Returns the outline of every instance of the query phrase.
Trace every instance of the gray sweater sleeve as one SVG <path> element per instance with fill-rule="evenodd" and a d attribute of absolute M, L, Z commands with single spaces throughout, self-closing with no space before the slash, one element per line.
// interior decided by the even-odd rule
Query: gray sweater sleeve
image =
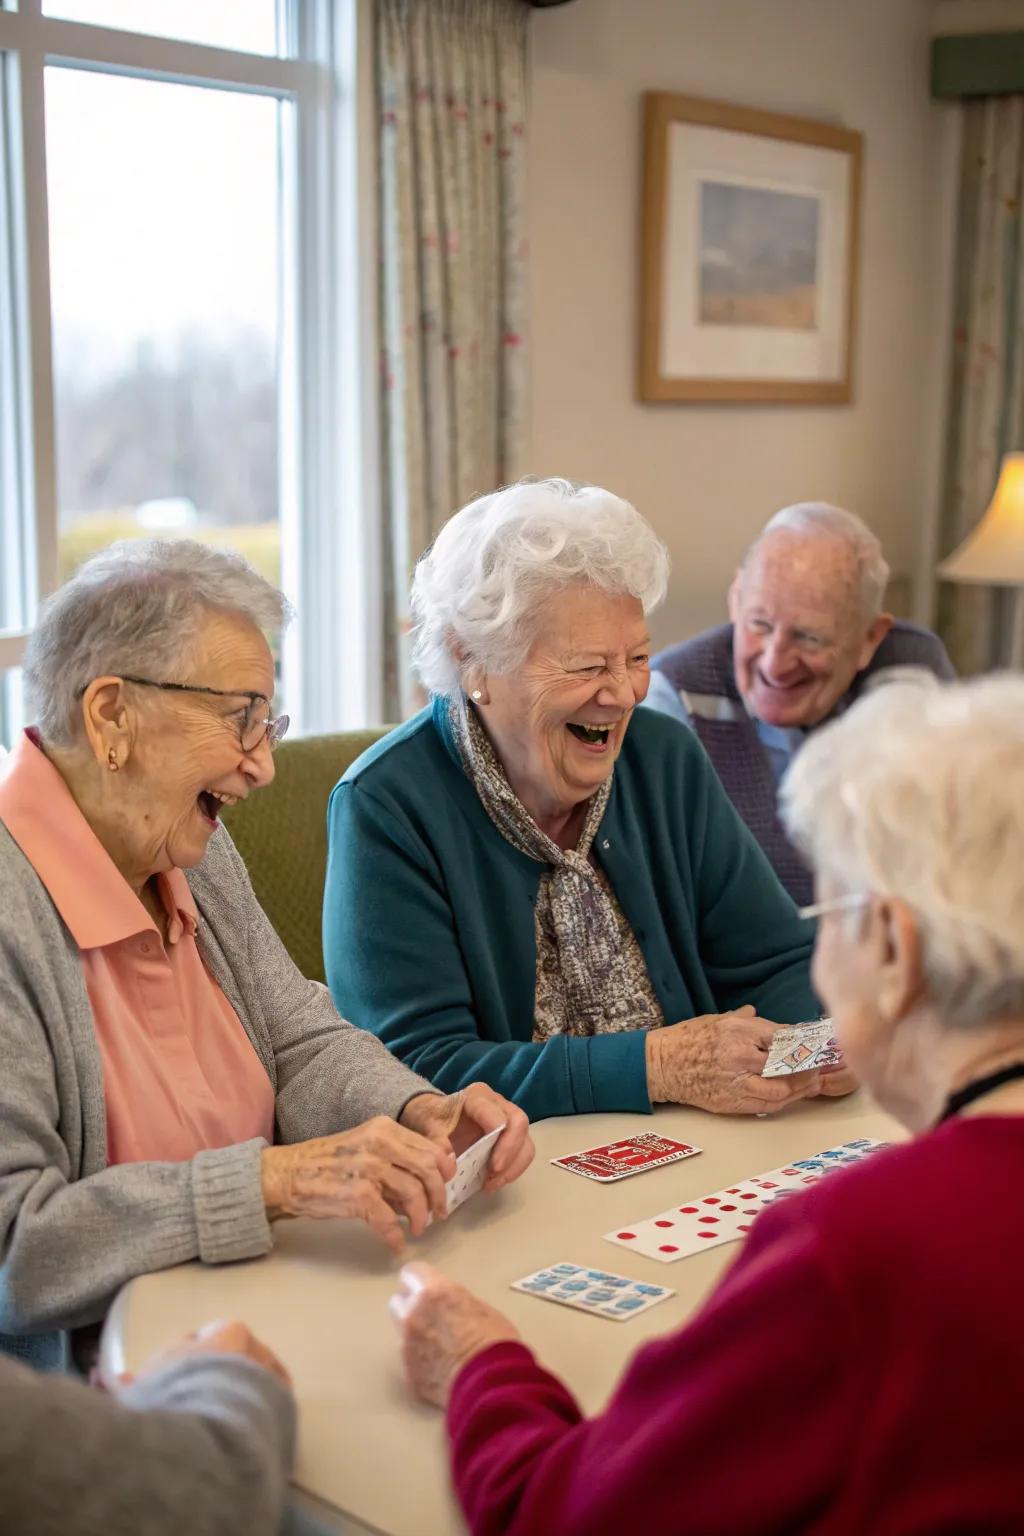
<path fill-rule="evenodd" d="M 120 1286 L 138 1275 L 196 1259 L 214 1263 L 261 1256 L 273 1246 L 261 1191 L 261 1139 L 199 1153 L 188 1162 L 150 1162 L 106 1167 L 102 1068 L 78 954 L 21 854 L 9 853 L 0 865 L 0 982 L 0 1334 L 36 1334 L 88 1324 L 102 1318 Z M 394 1059 L 374 1037 L 340 1019 L 327 992 L 300 975 L 253 895 L 243 863 L 225 831 L 213 838 L 206 860 L 189 875 L 200 913 L 199 939 L 205 962 L 238 1013 L 275 1084 L 278 1140 L 293 1142 L 350 1128 L 379 1113 L 397 1117 L 410 1097 L 434 1089 Z"/>
<path fill-rule="evenodd" d="M 3 1253 L 0 1290 L 0 1333 L 20 1334 L 79 1326 L 101 1319 L 119 1287 L 134 1276 L 200 1257 L 213 1262 L 255 1256 L 270 1250 L 271 1235 L 262 1200 L 260 1173 L 261 1139 L 198 1155 L 188 1162 L 126 1164 L 102 1169 L 85 1178 L 73 1179 L 57 1091 L 52 1045 L 38 1019 L 17 991 L 0 977 L 0 1127 L 0 1247 Z"/>
<path fill-rule="evenodd" d="M 45 1375 L 0 1359 L 0 1516 L 5 1536 L 183 1536 L 273 1536 L 279 1526 L 294 1449 L 295 1415 L 293 1399 L 272 1375 L 249 1360 L 221 1355 L 194 1355 L 150 1373 L 115 1399 L 70 1379 Z"/>
<path fill-rule="evenodd" d="M 207 962 L 235 1009 L 247 1020 L 258 1045 L 262 1036 L 271 1055 L 276 1092 L 275 1109 L 279 1141 L 290 1143 L 347 1130 L 381 1114 L 397 1119 L 406 1103 L 418 1094 L 438 1092 L 429 1082 L 399 1062 L 375 1036 L 341 1018 L 326 988 L 302 976 L 254 895 L 245 865 L 223 827 L 211 842 L 203 862 L 188 877 L 204 920 L 199 934 Z"/>

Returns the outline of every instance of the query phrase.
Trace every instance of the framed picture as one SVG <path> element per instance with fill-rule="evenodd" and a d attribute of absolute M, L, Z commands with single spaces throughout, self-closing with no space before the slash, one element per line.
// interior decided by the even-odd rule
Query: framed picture
<path fill-rule="evenodd" d="M 670 93 L 650 92 L 644 96 L 644 172 L 639 383 L 640 399 L 659 401 L 758 401 L 840 403 L 850 401 L 856 304 L 859 201 L 862 135 L 835 126 Z"/>

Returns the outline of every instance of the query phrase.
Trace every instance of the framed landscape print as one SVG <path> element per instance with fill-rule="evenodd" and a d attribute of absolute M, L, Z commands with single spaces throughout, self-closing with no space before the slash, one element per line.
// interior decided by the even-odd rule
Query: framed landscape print
<path fill-rule="evenodd" d="M 862 135 L 830 125 L 670 93 L 652 92 L 644 96 L 644 173 L 639 380 L 640 399 L 664 401 L 768 401 L 840 403 L 851 400 Z"/>

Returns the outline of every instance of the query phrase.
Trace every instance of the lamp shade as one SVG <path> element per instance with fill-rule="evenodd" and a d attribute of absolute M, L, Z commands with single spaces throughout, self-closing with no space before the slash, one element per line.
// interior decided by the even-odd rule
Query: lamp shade
<path fill-rule="evenodd" d="M 954 582 L 973 582 L 991 585 L 1024 585 L 1024 452 L 1004 455 L 998 482 L 991 501 L 980 523 L 955 551 L 938 566 L 939 577 Z"/>

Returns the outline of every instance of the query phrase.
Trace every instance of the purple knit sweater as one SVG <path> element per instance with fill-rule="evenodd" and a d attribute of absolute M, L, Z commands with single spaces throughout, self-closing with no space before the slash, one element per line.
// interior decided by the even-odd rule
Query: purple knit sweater
<path fill-rule="evenodd" d="M 691 710 L 692 723 L 732 801 L 766 853 L 784 887 L 800 906 L 813 900 L 813 878 L 788 839 L 777 814 L 777 791 L 770 761 L 736 686 L 732 653 L 733 625 L 723 624 L 655 655 L 651 666 L 663 672 L 677 691 L 733 702 L 737 708 L 722 707 L 720 718 L 709 718 Z M 956 676 L 942 642 L 932 632 L 906 621 L 896 620 L 870 662 L 839 701 L 832 717 L 845 711 L 887 668 L 922 667 L 944 681 Z"/>

